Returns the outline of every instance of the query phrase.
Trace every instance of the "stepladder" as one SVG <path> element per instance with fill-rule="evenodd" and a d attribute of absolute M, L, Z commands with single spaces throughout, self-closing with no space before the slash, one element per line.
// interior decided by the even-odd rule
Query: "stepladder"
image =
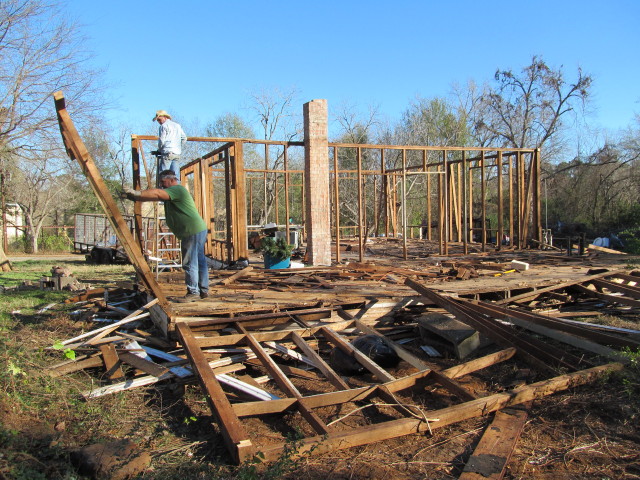
<path fill-rule="evenodd" d="M 156 241 L 154 256 L 150 257 L 156 274 L 156 278 L 163 272 L 168 272 L 182 268 L 182 261 L 180 241 L 170 230 L 166 224 L 166 217 L 158 217 L 156 224 L 156 233 L 155 237 Z"/>

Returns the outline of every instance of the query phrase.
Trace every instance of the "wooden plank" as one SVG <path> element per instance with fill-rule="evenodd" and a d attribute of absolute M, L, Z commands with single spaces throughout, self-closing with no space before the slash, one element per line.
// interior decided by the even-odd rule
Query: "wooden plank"
<path fill-rule="evenodd" d="M 104 361 L 100 356 L 96 354 L 96 356 L 75 361 L 71 361 L 67 363 L 53 367 L 49 370 L 49 374 L 53 377 L 58 377 L 81 370 L 87 368 L 92 368 L 99 367 L 104 365 Z"/>
<path fill-rule="evenodd" d="M 165 313 L 169 316 L 171 315 L 171 308 L 168 302 L 150 269 L 138 245 L 135 241 L 131 232 L 116 204 L 92 158 L 81 139 L 66 109 L 64 95 L 60 92 L 55 92 L 54 96 L 60 129 L 65 146 L 71 159 L 77 160 L 94 191 L 96 196 L 137 273 L 146 287 L 151 291 Z"/>
<path fill-rule="evenodd" d="M 491 395 L 443 409 L 424 412 L 426 417 L 438 420 L 427 423 L 420 419 L 406 418 L 357 428 L 346 431 L 334 432 L 323 436 L 307 437 L 300 442 L 297 452 L 298 455 L 311 454 L 320 454 L 339 449 L 354 447 L 388 439 L 435 429 L 472 418 L 479 417 L 506 407 L 516 405 L 549 395 L 570 388 L 590 383 L 612 371 L 623 370 L 622 364 L 613 363 L 563 375 L 505 392 Z M 280 456 L 285 445 L 283 443 L 262 449 L 266 461 L 274 461 Z"/>
<path fill-rule="evenodd" d="M 375 386 L 354 388 L 349 390 L 319 394 L 306 397 L 306 399 L 313 408 L 319 408 L 347 402 L 352 402 L 365 399 L 376 393 Z M 512 348 L 494 353 L 456 366 L 441 372 L 451 378 L 457 378 L 510 359 L 515 355 L 516 350 Z M 248 416 L 266 414 L 282 413 L 293 405 L 295 399 L 284 399 L 270 402 L 250 402 L 233 405 L 235 413 L 239 416 Z M 422 385 L 426 386 L 429 382 L 431 371 L 423 371 L 383 384 L 391 392 L 396 392 Z"/>
<path fill-rule="evenodd" d="M 583 277 L 578 277 L 572 281 L 560 283 L 558 284 L 542 288 L 529 292 L 494 302 L 499 305 L 511 303 L 534 298 L 545 292 L 563 289 L 574 285 L 591 281 L 597 279 L 615 275 L 624 271 L 622 270 L 613 270 L 615 271 L 606 272 L 594 275 Z"/>
<path fill-rule="evenodd" d="M 119 355 L 120 360 L 148 374 L 159 378 L 169 372 L 169 369 L 161 366 L 151 361 L 129 352 L 120 352 Z"/>
<path fill-rule="evenodd" d="M 582 285 L 575 285 L 570 287 L 592 297 L 597 298 L 611 304 L 620 304 L 630 306 L 636 308 L 640 308 L 640 300 L 632 299 L 620 296 L 610 295 L 595 291 L 588 288 Z"/>
<path fill-rule="evenodd" d="M 348 390 L 350 387 L 322 358 L 297 332 L 292 332 L 291 337 L 295 344 L 302 350 L 304 354 L 312 360 L 317 368 L 320 370 L 330 383 L 340 390 Z"/>
<path fill-rule="evenodd" d="M 104 363 L 108 379 L 112 381 L 119 381 L 124 378 L 124 374 L 122 370 L 120 360 L 115 348 L 114 344 L 110 343 L 99 346 Z"/>
<path fill-rule="evenodd" d="M 598 331 L 580 324 L 533 313 L 520 311 L 497 306 L 479 301 L 471 302 L 479 312 L 495 318 L 509 321 L 535 332 L 544 334 L 568 344 L 606 356 L 614 353 L 614 351 L 602 345 L 611 345 L 634 348 L 640 346 L 640 342 L 633 339 Z M 565 332 L 586 338 L 587 340 L 572 336 L 567 336 L 561 332 Z"/>
<path fill-rule="evenodd" d="M 254 447 L 227 398 L 225 393 L 208 363 L 196 341 L 190 328 L 186 324 L 178 323 L 176 329 L 181 340 L 186 353 L 197 376 L 212 413 L 215 417 L 228 449 L 235 461 L 239 463 L 252 457 L 255 452 Z"/>
<path fill-rule="evenodd" d="M 477 398 L 477 396 L 473 394 L 463 387 L 456 381 L 437 371 L 433 371 L 431 377 L 438 383 L 447 390 L 457 396 L 461 399 L 465 401 L 473 400 Z"/>
<path fill-rule="evenodd" d="M 254 267 L 250 266 L 248 266 L 232 275 L 229 277 L 221 281 L 220 284 L 225 285 L 229 285 L 229 284 L 234 282 L 238 279 L 248 275 L 254 270 Z"/>
<path fill-rule="evenodd" d="M 236 327 L 245 334 L 245 339 L 248 345 L 258 358 L 262 364 L 270 374 L 278 386 L 286 393 L 297 399 L 296 406 L 301 414 L 317 433 L 325 434 L 330 431 L 326 425 L 315 412 L 305 404 L 300 393 L 290 380 L 286 376 L 265 350 L 262 347 L 239 323 Z"/>
<path fill-rule="evenodd" d="M 451 313 L 458 319 L 491 338 L 497 343 L 504 347 L 514 346 L 518 348 L 517 353 L 534 365 L 545 370 L 555 372 L 555 368 L 563 367 L 572 370 L 576 369 L 577 361 L 574 366 L 565 361 L 564 357 L 574 358 L 562 351 L 559 356 L 549 353 L 551 349 L 549 345 L 524 334 L 516 335 L 512 328 L 485 319 L 475 312 L 473 312 L 464 304 L 455 303 L 452 299 L 443 296 L 408 278 L 405 283 L 415 290 Z"/>
<path fill-rule="evenodd" d="M 527 420 L 528 416 L 526 411 L 513 408 L 509 408 L 497 412 L 492 423 L 488 426 L 470 458 L 469 458 L 458 480 L 501 480 L 504 476 L 506 468 Z"/>
<path fill-rule="evenodd" d="M 589 244 L 587 248 L 590 250 L 599 251 L 599 252 L 615 254 L 623 255 L 627 255 L 627 253 L 620 251 L 604 247 L 598 246 L 592 245 L 594 244 Z"/>
<path fill-rule="evenodd" d="M 304 328 L 269 332 L 256 332 L 252 333 L 253 338 L 260 342 L 269 341 L 281 341 L 289 338 L 294 331 L 305 337 L 312 336 L 320 332 L 323 327 L 329 325 L 335 330 L 340 330 L 350 327 L 354 322 L 351 320 L 341 322 L 323 323 L 317 326 L 311 328 L 305 329 Z M 206 347 L 227 346 L 234 345 L 244 342 L 244 334 L 232 334 L 230 335 L 211 337 L 197 337 L 197 343 L 202 348 Z"/>
<path fill-rule="evenodd" d="M 631 286 L 605 280 L 599 279 L 594 279 L 591 283 L 601 288 L 606 288 L 614 292 L 618 292 L 635 299 L 640 299 L 640 288 L 636 286 Z"/>
<path fill-rule="evenodd" d="M 345 353 L 353 357 L 363 366 L 377 378 L 382 381 L 386 382 L 394 380 L 395 378 L 379 366 L 372 360 L 343 339 L 337 332 L 328 327 L 321 327 L 320 331 L 330 343 L 339 348 Z"/>

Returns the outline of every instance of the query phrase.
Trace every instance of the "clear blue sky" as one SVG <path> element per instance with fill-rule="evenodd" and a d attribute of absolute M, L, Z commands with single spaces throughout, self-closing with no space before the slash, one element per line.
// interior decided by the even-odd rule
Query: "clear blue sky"
<path fill-rule="evenodd" d="M 251 90 L 297 87 L 302 102 L 318 98 L 327 98 L 330 108 L 346 101 L 363 107 L 375 103 L 391 121 L 397 120 L 414 97 L 448 96 L 454 82 L 463 84 L 472 79 L 479 84 L 491 81 L 497 68 L 518 70 L 529 64 L 533 55 L 541 55 L 551 67 L 563 66 L 568 78 L 574 79 L 578 66 L 595 78 L 592 102 L 594 125 L 614 131 L 629 126 L 640 109 L 640 0 L 468 1 L 352 1 L 346 0 L 292 1 L 114 0 L 107 2 L 84 0 L 68 0 L 69 13 L 81 23 L 89 40 L 86 47 L 96 53 L 95 62 L 105 68 L 111 94 L 118 99 L 121 110 L 109 114 L 112 121 L 151 128 L 154 110 L 164 109 L 190 124 L 197 118 L 202 126 L 227 111 L 244 115 Z"/>

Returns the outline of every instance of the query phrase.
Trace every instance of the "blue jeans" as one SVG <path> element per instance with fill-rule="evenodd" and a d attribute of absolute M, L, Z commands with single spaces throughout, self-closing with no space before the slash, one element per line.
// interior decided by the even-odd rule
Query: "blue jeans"
<path fill-rule="evenodd" d="M 185 280 L 187 288 L 189 294 L 207 293 L 209 285 L 209 277 L 208 266 L 204 251 L 204 247 L 207 236 L 207 229 L 195 234 L 181 239 L 181 247 L 183 267 L 185 274 Z"/>
<path fill-rule="evenodd" d="M 180 174 L 178 166 L 179 156 L 174 154 L 169 154 L 158 157 L 158 164 L 157 173 L 158 175 L 163 171 L 168 169 L 173 171 L 177 178 L 179 185 L 180 183 Z"/>

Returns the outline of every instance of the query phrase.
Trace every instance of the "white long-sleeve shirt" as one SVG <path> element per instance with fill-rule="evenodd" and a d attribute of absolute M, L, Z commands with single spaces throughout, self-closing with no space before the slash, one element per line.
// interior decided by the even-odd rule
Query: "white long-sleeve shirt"
<path fill-rule="evenodd" d="M 159 130 L 158 150 L 165 155 L 170 154 L 181 155 L 182 147 L 188 138 L 179 124 L 169 119 L 167 119 L 164 123 L 160 125 Z"/>

